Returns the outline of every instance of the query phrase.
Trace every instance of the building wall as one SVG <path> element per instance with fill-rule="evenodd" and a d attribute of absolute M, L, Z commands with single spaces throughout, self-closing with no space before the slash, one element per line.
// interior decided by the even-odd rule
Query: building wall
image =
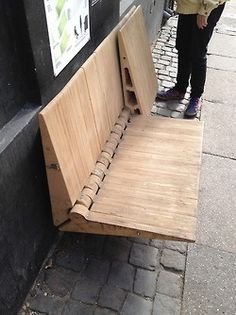
<path fill-rule="evenodd" d="M 55 96 L 118 22 L 133 3 L 142 5 L 149 34 L 150 42 L 154 39 L 161 22 L 164 0 L 129 1 L 123 0 L 106 0 L 90 1 L 91 40 L 86 45 L 61 73 L 55 78 L 53 74 L 44 9 L 43 0 L 1 0 L 0 5 L 0 71 L 1 75 L 0 82 L 0 289 L 0 314 L 9 315 L 16 314 L 44 259 L 57 234 L 52 222 L 46 177 L 37 117 L 38 112 Z"/>

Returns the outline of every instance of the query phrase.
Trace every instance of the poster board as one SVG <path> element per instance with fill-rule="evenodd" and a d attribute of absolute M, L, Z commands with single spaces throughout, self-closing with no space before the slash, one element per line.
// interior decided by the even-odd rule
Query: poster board
<path fill-rule="evenodd" d="M 85 45 L 90 39 L 89 3 L 89 0 L 44 0 L 44 4 L 46 16 L 48 31 L 50 46 L 53 67 L 54 75 L 57 76 L 63 69 Z"/>

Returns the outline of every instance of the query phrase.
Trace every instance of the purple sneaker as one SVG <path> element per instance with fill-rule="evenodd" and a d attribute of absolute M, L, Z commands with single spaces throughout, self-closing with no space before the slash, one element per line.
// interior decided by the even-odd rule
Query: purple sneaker
<path fill-rule="evenodd" d="M 190 118 L 194 118 L 200 110 L 202 105 L 202 99 L 200 98 L 191 98 L 188 105 L 186 110 L 185 112 L 185 116 Z"/>
<path fill-rule="evenodd" d="M 180 100 L 184 98 L 185 93 L 180 92 L 175 89 L 175 87 L 172 88 L 166 91 L 162 91 L 158 93 L 157 92 L 156 99 L 163 100 L 167 100 L 165 101 L 172 100 Z"/>

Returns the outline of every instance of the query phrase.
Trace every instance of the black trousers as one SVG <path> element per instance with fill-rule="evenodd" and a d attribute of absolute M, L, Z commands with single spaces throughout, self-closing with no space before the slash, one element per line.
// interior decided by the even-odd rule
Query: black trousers
<path fill-rule="evenodd" d="M 225 5 L 223 4 L 213 10 L 208 18 L 208 25 L 203 29 L 199 29 L 197 26 L 197 14 L 192 14 L 186 15 L 180 14 L 179 17 L 177 29 L 176 48 L 178 51 L 178 70 L 176 88 L 179 92 L 183 92 L 185 93 L 190 81 L 191 87 L 191 97 L 195 97 L 200 98 L 203 93 L 206 79 L 207 55 L 207 50 L 208 44 L 212 36 L 214 28 L 216 25 L 223 11 Z"/>

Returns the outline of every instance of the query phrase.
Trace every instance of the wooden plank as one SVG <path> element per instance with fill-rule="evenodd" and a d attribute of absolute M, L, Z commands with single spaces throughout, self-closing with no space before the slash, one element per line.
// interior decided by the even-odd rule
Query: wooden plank
<path fill-rule="evenodd" d="M 95 164 L 101 151 L 101 146 L 99 142 L 98 129 L 97 131 L 96 125 L 95 114 L 94 114 L 90 96 L 86 79 L 83 69 L 80 69 L 72 78 L 69 83 L 70 93 L 73 102 L 77 101 L 79 105 L 77 111 L 81 111 L 80 116 L 76 117 L 75 120 L 80 119 L 74 123 L 79 124 L 79 132 L 83 134 L 87 142 L 86 149 L 89 145 L 91 153 L 92 155 L 93 166 Z M 86 160 L 87 153 L 83 151 L 83 160 Z M 84 125 L 80 127 L 81 121 L 84 121 Z M 91 166 L 90 169 L 90 174 L 91 172 Z"/>
<path fill-rule="evenodd" d="M 109 119 L 110 127 L 111 129 L 117 120 L 120 113 L 124 106 L 122 86 L 120 70 L 118 57 L 118 53 L 116 44 L 117 34 L 113 33 L 106 38 L 100 46 L 96 49 L 95 54 L 95 58 L 102 89 L 103 93 L 104 93 L 107 107 L 107 111 Z"/>
<path fill-rule="evenodd" d="M 92 211 L 82 212 L 82 214 L 79 206 L 75 205 L 72 210 L 72 228 L 76 231 L 89 232 L 101 234 L 122 235 L 149 237 L 162 239 L 183 240 L 191 242 L 195 240 L 196 218 L 188 217 L 188 216 L 166 215 L 159 221 L 156 215 L 152 216 L 151 213 L 147 220 L 142 221 L 136 219 L 137 216 L 131 217 L 123 216 L 119 216 L 119 208 L 117 208 L 118 211 L 113 214 L 108 214 L 101 212 L 101 213 Z M 119 234 L 120 227 L 122 230 L 123 234 Z M 150 216 L 154 218 L 154 222 L 150 217 Z M 102 207 L 106 207 L 106 205 L 102 205 Z M 106 209 L 106 213 L 110 210 Z M 178 223 L 176 225 L 174 220 Z"/>
<path fill-rule="evenodd" d="M 153 238 L 151 239 L 157 238 L 161 240 L 184 240 L 183 238 L 177 239 L 178 238 L 173 238 L 170 236 L 162 235 L 154 233 L 141 230 L 138 230 L 120 226 L 109 224 L 100 223 L 88 221 L 85 220 L 82 222 L 78 220 L 69 220 L 59 227 L 60 230 L 66 232 L 72 232 L 87 233 L 105 235 L 133 237 L 148 238 Z M 188 240 L 189 242 L 189 237 Z"/>
<path fill-rule="evenodd" d="M 39 119 L 40 129 L 43 147 L 47 175 L 51 204 L 53 217 L 53 221 L 56 226 L 60 224 L 68 219 L 68 213 L 64 210 L 72 208 L 74 201 L 69 192 L 64 178 L 64 175 L 61 169 L 56 152 L 55 151 L 47 125 L 45 121 L 44 115 L 40 112 Z"/>
<path fill-rule="evenodd" d="M 97 65 L 95 61 L 95 54 L 92 55 L 85 63 L 82 67 L 85 73 L 86 78 L 90 96 L 92 108 L 94 114 L 94 118 L 101 149 L 102 149 L 110 134 L 111 126 L 109 122 L 109 113 L 107 107 L 105 96 L 101 86 L 100 79 L 98 73 Z"/>
<path fill-rule="evenodd" d="M 155 98 L 157 91 L 157 80 L 152 59 L 151 51 L 145 26 L 141 6 L 139 6 L 120 30 L 118 33 L 118 37 L 120 53 L 120 57 L 122 72 L 122 77 L 125 100 L 126 105 L 134 112 L 138 109 L 143 114 L 150 115 L 150 110 Z"/>

